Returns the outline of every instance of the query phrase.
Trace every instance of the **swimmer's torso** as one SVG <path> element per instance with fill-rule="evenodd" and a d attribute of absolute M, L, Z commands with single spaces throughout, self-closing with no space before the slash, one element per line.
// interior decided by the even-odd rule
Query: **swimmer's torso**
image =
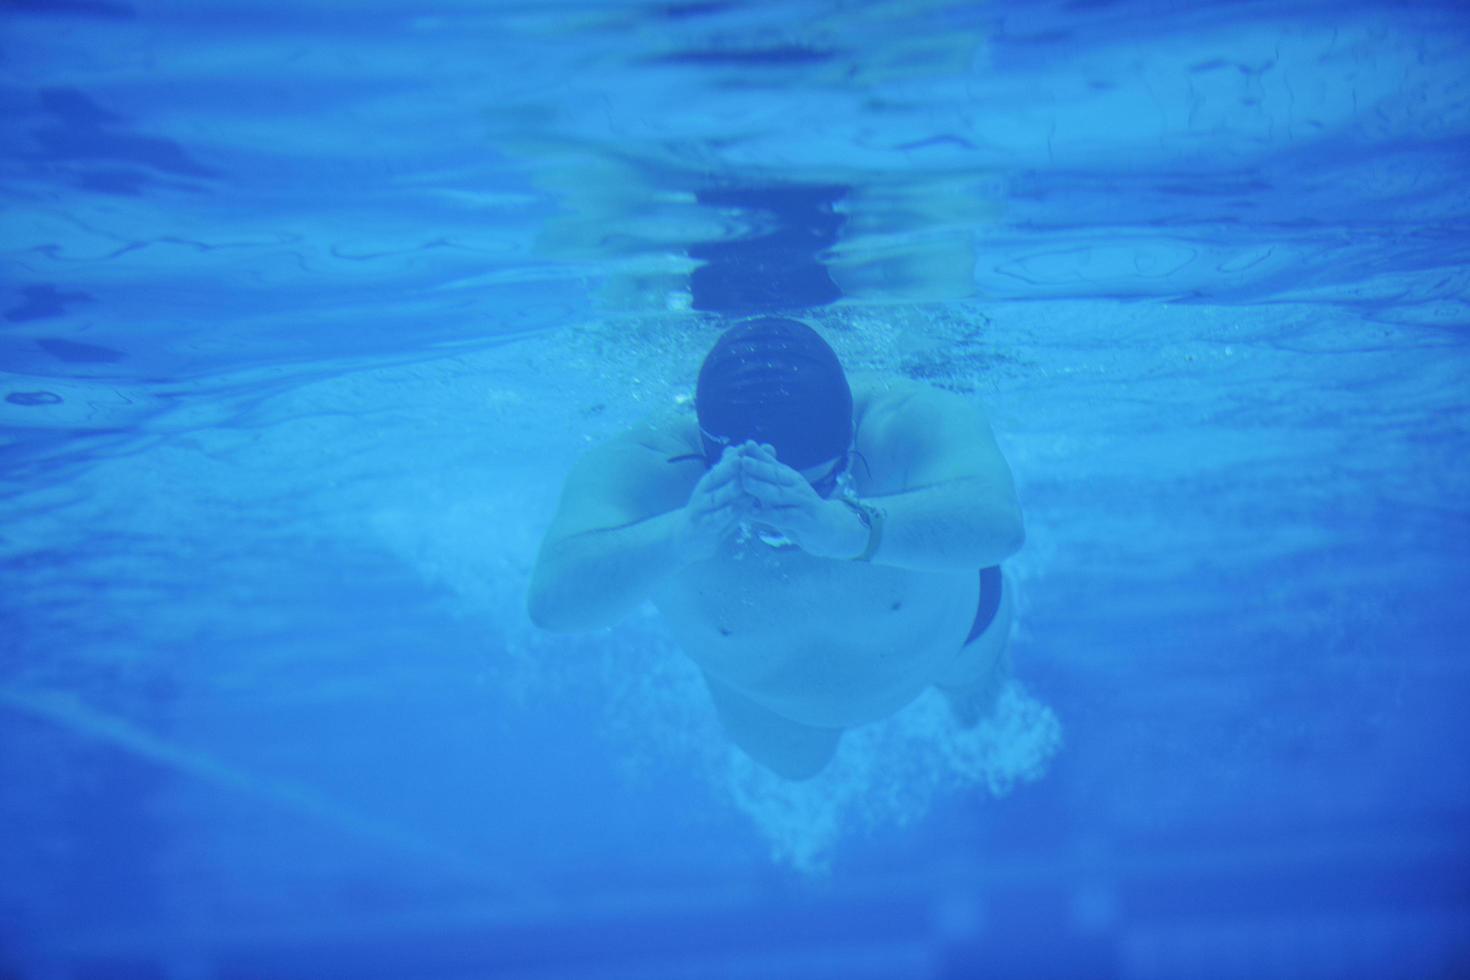
<path fill-rule="evenodd" d="M 845 727 L 885 718 L 923 692 L 943 664 L 953 661 L 974 619 L 978 597 L 977 573 L 918 571 L 873 563 L 815 558 L 794 547 L 773 548 L 753 534 L 726 541 L 716 558 L 688 566 L 667 580 L 652 597 L 678 643 L 707 674 L 764 707 L 797 722 L 821 727 Z M 669 417 L 639 441 L 660 460 L 700 452 L 698 428 L 691 415 Z M 868 445 L 864 464 L 853 469 L 853 489 L 862 497 L 879 498 L 904 491 L 901 479 Z M 665 492 L 669 507 L 683 504 L 704 471 L 699 462 L 668 465 Z M 859 448 L 874 399 L 867 385 L 854 385 L 854 420 Z"/>
<path fill-rule="evenodd" d="M 689 566 L 663 586 L 654 599 L 679 644 L 706 672 L 765 707 L 808 725 L 839 727 L 863 723 L 887 716 L 917 696 L 962 643 L 974 614 L 978 587 L 974 573 L 919 572 L 879 565 L 814 558 L 794 548 L 777 550 L 753 538 L 728 542 L 720 557 Z"/>

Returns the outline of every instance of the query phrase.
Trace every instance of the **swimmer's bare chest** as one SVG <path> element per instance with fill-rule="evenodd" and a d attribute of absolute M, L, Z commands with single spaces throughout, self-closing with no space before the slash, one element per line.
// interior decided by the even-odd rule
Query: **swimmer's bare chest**
<path fill-rule="evenodd" d="M 881 718 L 907 703 L 927 686 L 939 665 L 955 655 L 973 619 L 977 586 L 974 574 L 919 572 L 880 565 L 817 559 L 794 549 L 774 549 L 752 540 L 731 545 L 720 557 L 688 567 L 653 597 L 676 639 L 695 662 L 715 678 L 773 711 L 810 725 L 847 726 Z"/>

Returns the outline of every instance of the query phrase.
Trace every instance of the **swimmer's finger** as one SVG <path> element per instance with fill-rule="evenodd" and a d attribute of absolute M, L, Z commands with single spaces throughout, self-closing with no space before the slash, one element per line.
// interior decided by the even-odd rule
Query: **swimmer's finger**
<path fill-rule="evenodd" d="M 779 463 L 774 447 L 769 444 L 762 444 L 748 439 L 740 448 L 740 453 L 744 459 L 774 464 Z"/>
<path fill-rule="evenodd" d="M 767 507 L 788 507 L 805 503 L 805 497 L 794 484 L 765 482 L 760 480 L 748 480 L 743 483 L 745 493 Z"/>
<path fill-rule="evenodd" d="M 720 458 L 710 472 L 739 472 L 746 455 L 740 447 L 728 446 L 723 452 Z"/>
<path fill-rule="evenodd" d="M 696 493 L 706 495 L 713 493 L 727 486 L 738 486 L 740 482 L 741 471 L 737 468 L 730 468 L 726 469 L 717 469 L 709 471 L 696 486 Z"/>
<path fill-rule="evenodd" d="M 724 483 L 712 486 L 701 483 L 687 505 L 693 513 L 699 516 L 733 504 L 744 496 L 744 490 L 739 480 L 731 479 Z"/>
<path fill-rule="evenodd" d="M 706 533 L 721 537 L 730 532 L 744 516 L 734 505 L 712 511 L 703 518 L 701 523 Z"/>
<path fill-rule="evenodd" d="M 727 450 L 725 455 L 701 477 L 696 486 L 696 493 L 702 494 L 711 492 L 720 487 L 733 481 L 737 481 L 741 471 L 739 456 Z"/>
<path fill-rule="evenodd" d="M 761 483 L 776 487 L 799 488 L 806 484 L 805 478 L 798 472 L 782 464 L 755 461 L 747 459 L 742 466 L 742 478 L 747 485 Z"/>
<path fill-rule="evenodd" d="M 743 476 L 750 480 L 754 480 L 780 486 L 794 486 L 803 481 L 799 473 L 781 464 L 750 457 L 742 460 L 741 471 Z"/>
<path fill-rule="evenodd" d="M 740 499 L 745 492 L 738 480 L 731 479 L 727 482 L 713 489 L 706 497 L 709 507 L 715 508 L 729 505 Z"/>

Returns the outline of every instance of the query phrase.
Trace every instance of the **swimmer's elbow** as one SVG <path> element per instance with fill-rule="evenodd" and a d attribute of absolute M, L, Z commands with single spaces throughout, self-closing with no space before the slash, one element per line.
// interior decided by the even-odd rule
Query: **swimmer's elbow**
<path fill-rule="evenodd" d="M 542 555 L 533 573 L 526 600 L 526 610 L 531 623 L 541 629 L 552 632 L 572 632 L 574 628 L 571 624 L 566 601 L 558 595 L 564 591 L 556 588 L 555 576 L 550 574 Z"/>
<path fill-rule="evenodd" d="M 578 622 L 574 610 L 568 602 L 558 598 L 557 591 L 541 581 L 535 581 L 532 585 L 527 597 L 526 607 L 529 618 L 533 625 L 545 631 L 556 633 L 573 633 L 588 628 Z"/>
<path fill-rule="evenodd" d="M 554 606 L 550 601 L 544 590 L 540 590 L 533 585 L 527 596 L 526 611 L 529 619 L 533 625 L 540 629 L 553 632 L 559 632 L 557 625 L 559 621 Z"/>
<path fill-rule="evenodd" d="M 550 577 L 538 574 L 534 578 L 527 597 L 526 610 L 532 624 L 547 632 L 566 634 L 593 631 L 614 625 L 600 603 L 589 601 L 590 591 L 577 588 L 574 583 L 566 581 L 551 581 Z"/>

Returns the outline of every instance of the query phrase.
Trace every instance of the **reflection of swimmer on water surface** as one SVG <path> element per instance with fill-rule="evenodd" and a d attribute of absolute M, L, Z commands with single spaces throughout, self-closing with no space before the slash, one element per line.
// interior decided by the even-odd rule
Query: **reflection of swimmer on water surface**
<path fill-rule="evenodd" d="M 833 351 L 813 329 L 796 321 L 767 317 L 745 322 L 724 333 L 704 361 L 698 380 L 696 411 L 652 422 L 591 451 L 574 467 L 538 558 L 529 598 L 532 620 L 549 630 L 572 631 L 612 626 L 646 599 L 654 601 L 683 649 L 703 671 L 718 715 L 732 740 L 757 761 L 789 778 L 807 778 L 826 766 L 844 729 L 890 716 L 932 685 L 944 690 L 962 723 L 972 724 L 989 708 L 1006 676 L 1011 603 L 997 565 L 1020 548 L 1024 534 L 1010 471 L 981 412 L 960 397 L 910 382 L 849 384 Z"/>
<path fill-rule="evenodd" d="M 726 314 L 776 313 L 825 305 L 840 297 L 884 302 L 941 302 L 971 299 L 976 295 L 977 231 L 994 224 L 1003 195 L 998 178 L 969 168 L 960 173 L 849 173 L 834 171 L 796 180 L 718 179 L 673 163 L 642 161 L 593 147 L 522 139 L 514 150 L 536 163 L 531 178 L 556 201 L 557 211 L 537 227 L 536 254 L 578 266 L 595 265 L 599 306 L 618 313 L 689 308 Z"/>

